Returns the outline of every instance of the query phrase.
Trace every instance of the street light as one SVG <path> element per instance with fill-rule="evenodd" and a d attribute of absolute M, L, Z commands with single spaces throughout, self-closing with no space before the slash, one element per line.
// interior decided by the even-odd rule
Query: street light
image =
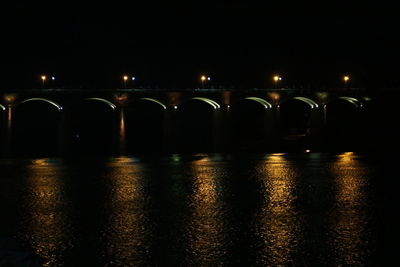
<path fill-rule="evenodd" d="M 46 75 L 41 75 L 42 85 L 42 87 L 44 87 L 46 79 L 47 79 Z"/>
<path fill-rule="evenodd" d="M 128 79 L 128 76 L 126 75 L 123 76 L 124 88 L 126 88 L 126 84 Z"/>
<path fill-rule="evenodd" d="M 200 79 L 201 79 L 202 87 L 203 89 L 204 87 L 204 85 L 206 81 L 210 81 L 211 79 L 211 77 L 203 75 L 202 75 Z"/>
<path fill-rule="evenodd" d="M 278 88 L 278 82 L 282 80 L 282 77 L 278 75 L 274 75 L 273 78 L 275 86 L 275 88 Z"/>
<path fill-rule="evenodd" d="M 348 89 L 348 82 L 350 79 L 351 78 L 347 75 L 346 74 L 343 78 L 344 84 L 345 84 L 345 88 Z"/>

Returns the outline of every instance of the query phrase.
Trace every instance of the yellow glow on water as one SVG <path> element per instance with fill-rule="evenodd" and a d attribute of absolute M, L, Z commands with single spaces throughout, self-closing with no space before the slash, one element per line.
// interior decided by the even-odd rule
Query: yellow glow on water
<path fill-rule="evenodd" d="M 41 158 L 43 159 L 38 159 L 32 160 L 32 164 L 36 165 L 45 166 L 49 165 L 48 159 L 46 158 Z"/>
<path fill-rule="evenodd" d="M 363 210 L 367 204 L 365 191 L 367 186 L 366 174 L 366 169 L 358 159 L 358 156 L 352 152 L 347 152 L 338 156 L 338 160 L 332 164 L 331 169 L 336 185 L 335 204 L 335 208 L 333 216 L 332 237 L 333 250 L 335 253 L 337 265 L 350 266 L 363 266 L 364 253 L 368 253 L 365 248 L 364 238 L 368 229 L 366 216 Z"/>
<path fill-rule="evenodd" d="M 193 190 L 189 200 L 191 211 L 190 221 L 187 229 L 188 237 L 188 246 L 191 252 L 189 262 L 193 262 L 195 266 L 213 266 L 220 261 L 219 258 L 227 252 L 224 249 L 224 238 L 223 236 L 224 226 L 221 213 L 222 205 L 222 201 L 219 189 L 219 182 L 221 178 L 220 174 L 224 172 L 219 168 L 215 168 L 215 165 L 210 166 L 204 163 L 206 159 L 192 162 Z"/>
<path fill-rule="evenodd" d="M 337 155 L 338 161 L 341 162 L 346 162 L 354 160 L 356 157 L 355 153 L 353 152 L 344 152 L 344 153 Z"/>
<path fill-rule="evenodd" d="M 71 234 L 71 221 L 68 212 L 68 204 L 66 201 L 63 182 L 60 174 L 62 171 L 57 164 L 48 164 L 47 159 L 42 159 L 33 161 L 33 164 L 28 166 L 26 176 L 26 180 L 28 191 L 26 202 L 26 216 L 24 219 L 24 225 L 27 229 L 26 238 L 37 255 L 39 255 L 44 261 L 43 266 L 62 266 L 63 263 L 61 258 L 62 252 L 72 247 L 73 240 L 70 240 Z"/>
<path fill-rule="evenodd" d="M 126 143 L 126 139 L 125 120 L 125 113 L 123 108 L 121 108 L 119 116 L 120 116 L 119 121 L 119 152 L 120 154 L 124 154 L 125 153 Z"/>
<path fill-rule="evenodd" d="M 260 182 L 262 187 L 263 205 L 257 217 L 258 218 L 255 224 L 255 233 L 258 246 L 260 246 L 257 256 L 257 262 L 259 265 L 278 266 L 290 266 L 292 254 L 296 251 L 296 246 L 299 238 L 296 223 L 297 218 L 294 205 L 295 195 L 296 171 L 285 158 L 283 154 L 271 154 L 265 161 L 260 162 L 258 171 L 263 174 Z"/>
<path fill-rule="evenodd" d="M 109 216 L 106 224 L 104 228 L 101 232 L 102 234 L 101 238 L 104 244 L 103 253 L 109 262 L 111 262 L 117 266 L 142 266 L 146 261 L 147 249 L 150 245 L 146 242 L 151 239 L 147 236 L 150 234 L 148 219 L 148 213 L 146 209 L 145 184 L 146 178 L 144 174 L 147 171 L 143 169 L 143 165 L 132 164 L 131 158 L 121 157 L 116 160 L 109 163 L 110 171 L 106 177 L 106 179 L 109 185 L 108 200 L 105 205 L 104 209 L 109 210 Z"/>

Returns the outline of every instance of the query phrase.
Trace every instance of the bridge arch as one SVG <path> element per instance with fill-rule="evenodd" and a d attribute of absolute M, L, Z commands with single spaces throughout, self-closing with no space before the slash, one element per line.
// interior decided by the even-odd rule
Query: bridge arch
<path fill-rule="evenodd" d="M 145 98 L 140 98 L 140 100 L 147 101 L 149 101 L 157 104 L 163 108 L 165 111 L 167 107 L 165 107 L 167 106 L 160 101 L 158 100 L 157 99 L 144 97 Z"/>
<path fill-rule="evenodd" d="M 215 109 L 221 108 L 220 107 L 220 105 L 215 101 L 211 99 L 203 97 L 194 97 L 190 99 L 201 101 L 210 105 Z"/>
<path fill-rule="evenodd" d="M 215 143 L 217 123 L 220 105 L 215 101 L 209 98 L 203 97 L 192 97 L 183 102 L 176 111 L 177 125 L 177 144 L 180 151 L 187 152 L 209 152 L 213 151 Z"/>
<path fill-rule="evenodd" d="M 111 101 L 101 98 L 96 97 L 93 97 L 89 98 L 84 99 L 86 100 L 93 101 L 97 101 L 107 104 L 110 108 L 114 110 L 116 109 L 116 105 L 111 102 Z"/>
<path fill-rule="evenodd" d="M 229 145 L 228 149 L 232 151 L 249 151 L 253 152 L 266 151 L 264 150 L 271 147 L 270 141 L 271 139 L 274 126 L 274 113 L 272 109 L 272 105 L 266 100 L 262 98 L 254 96 L 247 97 L 241 97 L 228 108 L 229 114 L 225 119 L 228 123 L 229 131 L 227 131 L 225 139 L 228 139 Z"/>
<path fill-rule="evenodd" d="M 69 108 L 69 112 L 65 118 L 67 122 L 68 126 L 66 127 L 67 131 L 64 135 L 67 137 L 67 148 L 69 153 L 83 155 L 87 154 L 92 155 L 111 155 L 114 151 L 117 134 L 115 130 L 118 120 L 117 108 L 115 104 L 106 99 L 98 97 L 88 97 L 74 103 Z"/>
<path fill-rule="evenodd" d="M 340 96 L 327 103 L 326 108 L 325 120 L 327 129 L 327 137 L 332 150 L 339 149 L 359 149 L 362 145 L 362 137 L 366 134 L 362 132 L 364 128 L 364 124 L 367 120 L 366 115 L 361 108 L 363 103 L 354 97 L 344 96 Z"/>
<path fill-rule="evenodd" d="M 40 101 L 45 102 L 55 107 L 60 111 L 63 109 L 61 105 L 56 102 L 53 101 L 45 98 L 28 98 L 30 99 L 26 99 L 20 102 L 20 104 L 23 104 L 29 102 L 36 101 Z"/>
<path fill-rule="evenodd" d="M 157 99 L 148 97 L 141 97 L 143 98 L 138 98 L 121 109 L 119 122 L 120 124 L 120 143 L 123 144 L 124 153 L 131 154 L 137 154 L 158 153 L 162 152 L 164 141 L 164 121 L 167 114 L 166 112 L 167 106 Z"/>
<path fill-rule="evenodd" d="M 362 107 L 362 103 L 357 99 L 352 97 L 344 96 L 340 97 L 338 99 L 347 101 L 349 103 L 355 106 L 356 107 Z"/>
<path fill-rule="evenodd" d="M 271 108 L 272 108 L 272 104 L 271 104 L 267 101 L 264 99 L 257 97 L 245 97 L 244 99 L 246 100 L 255 101 L 255 102 L 260 104 L 264 106 L 266 109 Z"/>
<path fill-rule="evenodd" d="M 293 99 L 301 101 L 309 105 L 312 109 L 317 108 L 318 108 L 318 104 L 313 100 L 309 98 L 305 97 L 293 97 Z"/>
<path fill-rule="evenodd" d="M 61 123 L 64 116 L 62 112 L 62 106 L 56 102 L 45 98 L 36 97 L 25 99 L 17 104 L 13 113 L 13 116 L 8 118 L 12 121 L 13 132 L 12 130 L 12 153 L 19 156 L 52 156 L 57 155 L 60 151 L 60 140 L 61 142 L 60 129 Z"/>
<path fill-rule="evenodd" d="M 322 127 L 323 120 L 318 109 L 318 104 L 313 100 L 307 97 L 296 96 L 288 99 L 281 104 L 279 109 L 280 125 L 281 145 L 286 149 L 303 150 L 311 144 L 312 136 L 315 136 Z"/>

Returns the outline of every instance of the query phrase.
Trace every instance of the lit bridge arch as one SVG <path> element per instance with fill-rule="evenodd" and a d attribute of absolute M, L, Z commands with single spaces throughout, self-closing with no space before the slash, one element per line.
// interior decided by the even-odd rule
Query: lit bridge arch
<path fill-rule="evenodd" d="M 202 97 L 194 97 L 191 99 L 201 101 L 210 105 L 215 109 L 221 108 L 220 107 L 220 105 L 215 101 L 211 99 Z"/>
<path fill-rule="evenodd" d="M 94 101 L 98 101 L 106 104 L 114 111 L 116 109 L 116 105 L 109 101 L 105 99 L 101 98 L 94 97 L 92 98 L 86 98 L 86 100 Z"/>
<path fill-rule="evenodd" d="M 311 99 L 304 97 L 293 97 L 293 99 L 301 101 L 307 104 L 312 108 L 310 109 L 318 108 L 318 104 L 314 101 Z"/>
<path fill-rule="evenodd" d="M 20 102 L 20 104 L 23 104 L 29 102 L 36 101 L 40 101 L 45 102 L 55 107 L 60 111 L 63 109 L 61 105 L 51 100 L 44 98 L 28 98 L 30 99 L 26 99 Z"/>
<path fill-rule="evenodd" d="M 166 105 L 165 105 L 161 102 L 158 100 L 151 98 L 140 98 L 140 100 L 152 102 L 157 104 L 163 108 L 165 110 L 167 109 Z"/>
<path fill-rule="evenodd" d="M 272 104 L 271 104 L 267 101 L 261 98 L 257 97 L 247 97 L 243 99 L 253 101 L 255 102 L 262 105 L 263 106 L 265 107 L 263 108 L 269 109 L 267 108 L 272 108 Z"/>
<path fill-rule="evenodd" d="M 358 108 L 361 107 L 362 107 L 362 103 L 357 99 L 352 97 L 343 96 L 338 98 L 339 99 L 340 99 L 344 100 Z"/>

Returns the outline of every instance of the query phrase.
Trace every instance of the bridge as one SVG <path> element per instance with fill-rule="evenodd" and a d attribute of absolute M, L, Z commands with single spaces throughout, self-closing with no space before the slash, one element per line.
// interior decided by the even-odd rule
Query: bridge
<path fill-rule="evenodd" d="M 256 89 L 238 90 L 216 89 L 166 90 L 160 89 L 136 89 L 97 90 L 63 89 L 46 89 L 24 90 L 3 93 L 0 105 L 3 155 L 61 155 L 93 153 L 98 154 L 115 154 L 197 152 L 264 151 L 346 149 L 356 149 L 361 147 L 363 142 L 370 141 L 364 134 L 375 130 L 371 126 L 371 114 L 381 114 L 382 105 L 397 97 L 397 91 L 387 91 L 379 94 L 362 89 L 321 91 L 286 89 Z"/>

